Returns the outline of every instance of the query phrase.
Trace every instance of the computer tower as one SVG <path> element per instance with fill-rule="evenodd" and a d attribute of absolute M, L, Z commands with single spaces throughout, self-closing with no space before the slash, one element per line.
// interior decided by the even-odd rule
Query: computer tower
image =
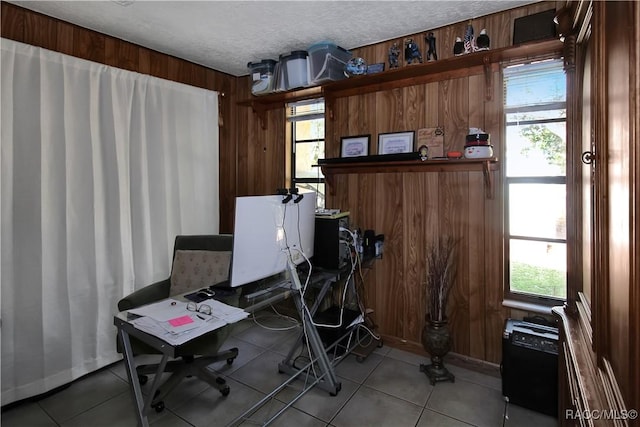
<path fill-rule="evenodd" d="M 552 416 L 557 417 L 558 403 L 558 328 L 512 319 L 506 319 L 502 343 L 502 393 L 511 403 Z"/>
<path fill-rule="evenodd" d="M 349 230 L 349 212 L 344 212 L 331 215 L 316 215 L 315 222 L 314 249 L 314 254 L 312 260 L 314 266 L 330 270 L 338 270 L 347 264 L 350 259 L 350 249 L 347 243 L 351 241 L 350 235 L 345 231 L 340 231 L 340 228 Z"/>

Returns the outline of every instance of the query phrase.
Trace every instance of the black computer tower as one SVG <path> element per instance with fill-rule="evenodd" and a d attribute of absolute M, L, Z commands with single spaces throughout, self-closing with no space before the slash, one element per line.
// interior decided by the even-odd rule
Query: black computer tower
<path fill-rule="evenodd" d="M 332 215 L 316 215 L 315 222 L 314 249 L 314 254 L 312 260 L 314 266 L 330 270 L 338 270 L 347 264 L 350 259 L 350 250 L 348 244 L 351 240 L 350 235 L 345 231 L 340 231 L 340 228 L 349 229 L 349 212 L 343 212 Z"/>
<path fill-rule="evenodd" d="M 557 417 L 558 412 L 558 328 L 512 319 L 506 319 L 502 343 L 502 393 L 511 403 L 552 416 Z"/>

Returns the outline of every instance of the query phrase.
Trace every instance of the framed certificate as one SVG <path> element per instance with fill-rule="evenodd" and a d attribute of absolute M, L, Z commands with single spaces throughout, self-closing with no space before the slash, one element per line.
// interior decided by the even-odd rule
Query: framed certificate
<path fill-rule="evenodd" d="M 414 151 L 414 139 L 415 131 L 407 131 L 405 132 L 387 133 L 379 134 L 378 149 L 378 154 L 386 154 L 409 153 Z"/>
<path fill-rule="evenodd" d="M 365 156 L 369 155 L 370 135 L 363 135 L 359 136 L 341 137 L 341 157 L 354 157 Z"/>

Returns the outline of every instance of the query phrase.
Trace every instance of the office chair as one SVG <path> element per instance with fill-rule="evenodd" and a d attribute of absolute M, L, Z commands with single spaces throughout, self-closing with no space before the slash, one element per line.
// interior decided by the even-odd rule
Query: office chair
<path fill-rule="evenodd" d="M 233 247 L 231 235 L 201 235 L 197 236 L 177 236 L 175 241 L 171 277 L 147 286 L 118 301 L 118 311 L 124 311 L 190 291 L 195 291 L 228 280 L 231 252 Z M 225 359 L 230 365 L 238 354 L 238 348 L 233 348 L 220 352 L 220 348 L 232 330 L 228 325 L 192 340 L 178 347 L 179 358 L 168 362 L 164 371 L 172 374 L 158 389 L 151 405 L 158 413 L 164 409 L 163 398 L 185 377 L 195 376 L 216 388 L 226 397 L 231 390 L 223 378 L 217 376 L 206 367 L 213 363 Z M 160 353 L 152 347 L 132 337 L 131 342 L 134 355 Z M 136 370 L 141 384 L 147 383 L 147 374 L 154 374 L 159 364 L 137 366 Z M 122 343 L 118 339 L 118 352 L 122 353 Z"/>

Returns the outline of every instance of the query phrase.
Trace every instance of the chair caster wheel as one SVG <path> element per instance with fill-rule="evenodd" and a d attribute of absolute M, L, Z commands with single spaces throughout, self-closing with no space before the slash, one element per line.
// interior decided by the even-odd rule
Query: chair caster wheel
<path fill-rule="evenodd" d="M 148 376 L 146 375 L 139 375 L 138 378 L 140 385 L 145 385 L 148 381 Z"/>
<path fill-rule="evenodd" d="M 235 358 L 228 358 L 226 361 L 226 362 L 228 365 L 232 365 L 233 361 L 234 363 Z"/>
<path fill-rule="evenodd" d="M 163 401 L 161 401 L 159 402 L 151 405 L 155 410 L 158 413 L 162 412 L 165 408 L 165 405 Z"/>
<path fill-rule="evenodd" d="M 230 391 L 230 387 L 228 386 L 223 387 L 225 388 L 220 389 L 220 393 L 225 397 L 229 395 Z"/>

